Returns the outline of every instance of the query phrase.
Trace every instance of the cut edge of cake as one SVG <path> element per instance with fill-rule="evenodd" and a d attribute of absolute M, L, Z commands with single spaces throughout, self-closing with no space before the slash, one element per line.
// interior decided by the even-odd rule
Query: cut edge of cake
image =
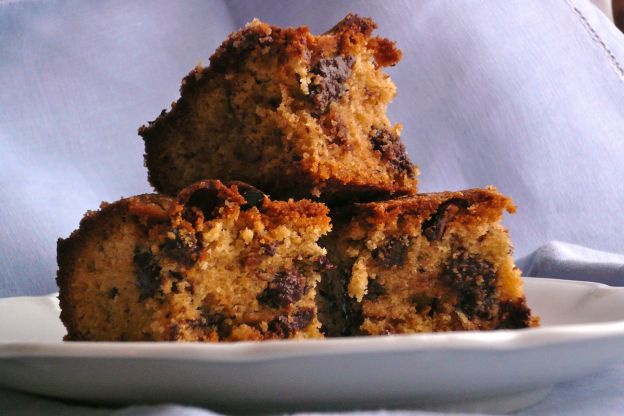
<path fill-rule="evenodd" d="M 174 195 L 180 188 L 205 177 L 218 177 L 225 180 L 243 180 L 278 198 L 297 197 L 312 197 L 331 203 L 355 200 L 371 200 L 416 192 L 418 168 L 411 163 L 400 137 L 401 125 L 392 125 L 386 116 L 386 107 L 396 93 L 394 85 L 380 68 L 396 64 L 402 55 L 391 40 L 371 35 L 377 25 L 370 19 L 350 14 L 325 34 L 314 37 L 307 27 L 281 28 L 254 20 L 243 29 L 230 35 L 212 56 L 208 67 L 198 66 L 183 79 L 180 97 L 169 111 L 163 110 L 158 118 L 138 130 L 145 143 L 145 161 L 150 182 L 158 192 Z M 222 165 L 216 161 L 216 155 L 229 157 Z"/>
<path fill-rule="evenodd" d="M 219 181 L 203 181 L 187 188 L 175 199 L 157 195 L 141 195 L 102 205 L 100 211 L 87 213 L 79 228 L 66 239 L 58 242 L 58 279 L 61 320 L 68 330 L 66 340 L 134 341 L 234 341 L 297 338 L 321 338 L 315 300 L 315 288 L 326 262 L 325 251 L 315 241 L 332 227 L 324 205 L 310 201 L 271 201 L 261 191 L 240 182 L 224 184 Z"/>
<path fill-rule="evenodd" d="M 379 335 L 384 334 L 530 327 L 538 325 L 538 319 L 532 316 L 523 293 L 521 273 L 511 257 L 512 247 L 507 230 L 500 223 L 503 211 L 516 212 L 511 199 L 502 195 L 493 187 L 453 192 L 431 193 L 379 202 L 354 205 L 333 213 L 334 231 L 322 240 L 336 269 L 325 273 L 319 291 L 319 302 L 326 332 L 329 336 L 352 335 Z M 335 307 L 344 302 L 344 308 Z"/>

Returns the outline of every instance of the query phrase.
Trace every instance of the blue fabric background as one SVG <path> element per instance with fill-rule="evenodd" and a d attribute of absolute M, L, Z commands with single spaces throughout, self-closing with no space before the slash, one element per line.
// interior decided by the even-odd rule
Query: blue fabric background
<path fill-rule="evenodd" d="M 255 17 L 280 25 L 309 25 L 315 33 L 325 31 L 349 11 L 371 16 L 380 24 L 379 34 L 396 40 L 405 55 L 402 62 L 390 71 L 399 93 L 389 112 L 392 121 L 404 123 L 403 137 L 412 158 L 421 168 L 421 190 L 430 191 L 494 185 L 517 201 L 518 214 L 506 219 L 524 274 L 604 282 L 624 286 L 624 162 L 624 37 L 588 0 L 424 1 L 234 1 L 111 1 L 107 2 L 25 1 L 0 2 L 0 297 L 55 292 L 55 239 L 69 235 L 87 209 L 96 209 L 101 201 L 150 191 L 142 161 L 143 146 L 135 130 L 177 98 L 180 79 L 200 60 L 205 61 L 228 33 Z M 560 386 L 545 402 L 524 414 L 575 414 L 624 412 L 624 373 L 621 365 L 598 376 Z M 87 410 L 0 391 L 0 409 L 31 409 L 33 413 L 81 413 Z M 178 414 L 189 409 L 125 409 L 121 414 Z"/>
<path fill-rule="evenodd" d="M 206 60 L 229 31 L 241 26 L 255 16 L 278 25 L 308 25 L 317 33 L 329 28 L 349 11 L 371 16 L 380 24 L 379 34 L 396 40 L 405 54 L 402 63 L 389 70 L 400 92 L 389 110 L 392 121 L 404 123 L 403 137 L 413 160 L 421 166 L 421 190 L 428 191 L 495 185 L 515 199 L 520 211 L 506 220 L 520 258 L 553 239 L 609 251 L 622 252 L 624 228 L 620 209 L 624 204 L 623 164 L 624 132 L 623 37 L 604 15 L 581 0 L 578 7 L 566 0 L 510 0 L 503 2 L 441 1 L 319 1 L 105 2 L 11 2 L 0 5 L 0 228 L 0 296 L 54 292 L 55 240 L 69 234 L 87 209 L 96 209 L 100 202 L 150 190 L 142 163 L 143 145 L 135 130 L 178 97 L 179 80 L 200 60 Z"/>

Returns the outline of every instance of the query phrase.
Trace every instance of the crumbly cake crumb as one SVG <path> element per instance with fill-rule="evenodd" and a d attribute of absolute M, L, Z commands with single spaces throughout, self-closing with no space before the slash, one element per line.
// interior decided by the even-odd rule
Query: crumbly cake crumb
<path fill-rule="evenodd" d="M 182 190 L 176 199 L 158 195 L 142 195 L 103 205 L 100 211 L 87 213 L 78 230 L 68 238 L 58 242 L 58 283 L 60 290 L 61 318 L 68 331 L 66 340 L 146 341 L 230 341 L 321 337 L 315 301 L 316 287 L 326 252 L 315 241 L 330 229 L 327 207 L 321 204 L 308 201 L 272 201 L 257 189 L 240 182 L 225 184 L 218 181 L 203 181 Z"/>
<path fill-rule="evenodd" d="M 323 35 L 313 36 L 306 27 L 282 28 L 254 20 L 243 29 L 230 35 L 212 56 L 208 67 L 197 66 L 182 82 L 180 99 L 167 111 L 138 131 L 145 141 L 145 159 L 150 181 L 158 192 L 174 195 L 184 186 L 207 177 L 245 181 L 264 190 L 274 198 L 315 197 L 327 202 L 366 200 L 416 192 L 418 168 L 411 163 L 400 137 L 401 125 L 391 125 L 385 110 L 397 91 L 383 67 L 395 65 L 402 56 L 392 41 L 371 35 L 377 25 L 370 19 L 349 15 Z"/>
<path fill-rule="evenodd" d="M 514 212 L 515 208 L 510 199 L 491 188 L 427 194 L 391 200 L 359 204 L 334 212 L 334 231 L 323 239 L 331 261 L 338 267 L 324 273 L 318 296 L 321 320 L 328 335 L 374 335 L 404 333 L 507 328 L 525 328 L 537 324 L 537 319 L 532 316 L 523 294 L 520 270 L 513 264 L 511 243 L 507 231 L 500 223 L 503 211 Z"/>

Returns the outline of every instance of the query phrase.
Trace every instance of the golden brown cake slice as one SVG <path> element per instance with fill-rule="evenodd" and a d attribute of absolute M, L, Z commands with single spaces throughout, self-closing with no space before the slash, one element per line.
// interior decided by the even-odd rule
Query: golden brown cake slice
<path fill-rule="evenodd" d="M 357 204 L 334 214 L 334 230 L 325 240 L 330 260 L 338 267 L 326 273 L 320 287 L 319 298 L 322 322 L 328 335 L 363 334 L 371 335 L 462 330 L 484 330 L 502 328 L 524 328 L 537 324 L 527 305 L 523 294 L 520 270 L 515 266 L 511 255 L 512 247 L 507 231 L 500 223 L 503 211 L 514 212 L 515 208 L 510 200 L 492 188 L 461 191 L 424 194 L 381 202 Z"/>
<path fill-rule="evenodd" d="M 141 340 L 226 341 L 321 337 L 315 300 L 319 271 L 326 264 L 325 251 L 315 243 L 319 237 L 329 231 L 330 224 L 325 205 L 308 201 L 271 201 L 260 191 L 240 182 L 224 184 L 219 181 L 202 181 L 183 190 L 176 199 L 155 195 L 141 195 L 106 204 L 98 212 L 89 212 L 69 238 L 58 242 L 58 284 L 60 291 L 61 318 L 67 329 L 67 340 L 137 341 Z"/>
<path fill-rule="evenodd" d="M 168 113 L 165 109 L 158 118 L 138 130 L 145 142 L 145 159 L 150 181 L 157 191 L 174 196 L 181 188 L 204 178 L 243 180 L 266 191 L 273 197 L 319 197 L 324 201 L 380 198 L 395 194 L 415 194 L 418 170 L 410 161 L 400 137 L 401 125 L 392 125 L 386 115 L 386 107 L 395 95 L 395 86 L 382 68 L 397 63 L 402 55 L 392 41 L 371 35 L 376 26 L 372 20 L 350 14 L 324 35 L 313 36 L 306 27 L 280 28 L 254 20 L 243 29 L 230 35 L 212 56 L 208 67 L 197 66 L 182 82 L 181 96 Z"/>

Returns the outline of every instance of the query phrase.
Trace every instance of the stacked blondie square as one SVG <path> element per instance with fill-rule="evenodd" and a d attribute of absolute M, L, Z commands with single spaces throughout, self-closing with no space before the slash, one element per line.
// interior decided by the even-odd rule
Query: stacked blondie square
<path fill-rule="evenodd" d="M 400 136 L 401 126 L 392 124 L 385 113 L 397 90 L 383 68 L 397 64 L 402 56 L 393 41 L 373 35 L 375 22 L 350 14 L 329 31 L 316 37 L 306 28 L 280 28 L 254 20 L 243 29 L 230 35 L 211 57 L 209 67 L 196 67 L 183 80 L 179 100 L 138 131 L 145 141 L 145 160 L 150 181 L 158 193 L 125 198 L 86 215 L 77 231 L 58 244 L 60 303 L 68 340 L 135 340 L 228 341 L 524 328 L 537 325 L 523 296 L 521 275 L 512 258 L 509 234 L 501 224 L 503 212 L 515 212 L 513 203 L 493 188 L 423 194 L 417 194 L 418 169 L 410 160 Z"/>

